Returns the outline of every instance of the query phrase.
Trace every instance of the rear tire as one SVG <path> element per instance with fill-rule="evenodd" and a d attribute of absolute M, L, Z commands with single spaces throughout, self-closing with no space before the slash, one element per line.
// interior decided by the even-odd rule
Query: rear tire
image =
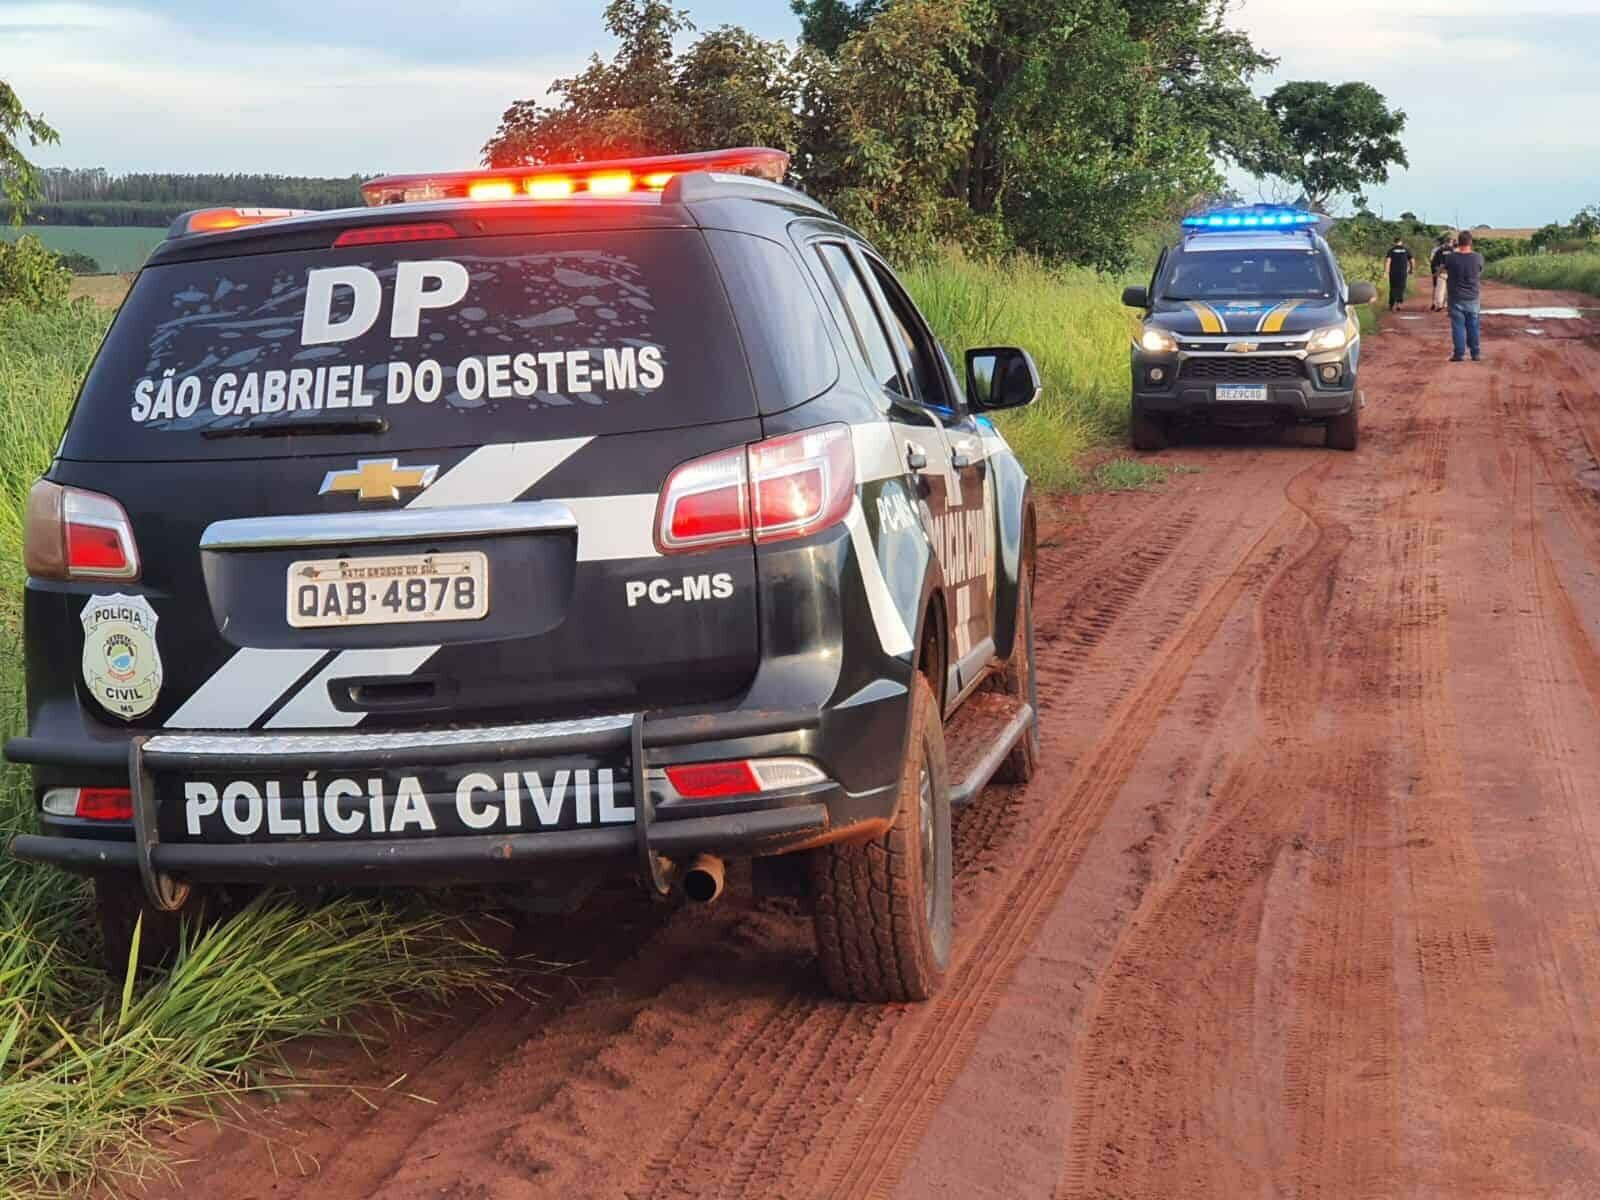
<path fill-rule="evenodd" d="M 1131 434 L 1133 446 L 1137 450 L 1146 452 L 1164 450 L 1169 444 L 1168 426 L 1165 419 L 1147 415 L 1135 409 L 1132 418 Z"/>
<path fill-rule="evenodd" d="M 1024 563 L 1020 580 L 1017 620 L 1017 632 L 1011 655 L 997 678 L 999 691 L 1034 708 L 1034 720 L 1027 733 L 1001 764 L 994 777 L 996 782 L 1011 784 L 1026 784 L 1035 773 L 1040 752 L 1040 738 L 1036 679 L 1034 671 L 1034 636 L 1032 603 L 1033 579 L 1032 563 Z"/>
<path fill-rule="evenodd" d="M 220 918 L 223 908 L 219 893 L 198 888 L 192 889 L 190 900 L 177 912 L 162 911 L 151 904 L 145 894 L 139 874 L 127 872 L 95 876 L 94 882 L 95 900 L 102 937 L 104 967 L 114 978 L 123 978 L 127 972 L 135 927 L 139 927 L 139 951 L 137 969 L 141 971 L 166 966 L 175 959 L 182 944 L 185 926 L 196 931 Z"/>
<path fill-rule="evenodd" d="M 910 733 L 901 763 L 896 815 L 888 832 L 866 843 L 829 846 L 812 853 L 816 948 L 828 989 L 839 998 L 880 1003 L 924 1001 L 936 991 L 948 964 L 952 930 L 953 854 L 945 750 L 937 703 L 927 679 L 919 673 L 912 684 Z"/>
<path fill-rule="evenodd" d="M 1330 419 L 1326 425 L 1326 447 L 1346 451 L 1353 451 L 1357 449 L 1359 441 L 1359 402 L 1355 402 L 1347 413 Z"/>

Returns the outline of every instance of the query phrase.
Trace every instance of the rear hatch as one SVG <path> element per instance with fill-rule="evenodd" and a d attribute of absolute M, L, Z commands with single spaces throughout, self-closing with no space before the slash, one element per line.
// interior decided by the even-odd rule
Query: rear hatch
<path fill-rule="evenodd" d="M 61 586 L 59 600 L 32 607 L 60 625 L 50 640 L 82 650 L 81 612 L 89 595 L 142 591 L 156 613 L 163 672 L 157 704 L 131 724 L 211 729 L 397 727 L 571 716 L 698 703 L 738 694 L 753 676 L 758 656 L 754 552 L 746 545 L 667 558 L 657 554 L 653 534 L 657 493 L 675 464 L 760 437 L 756 402 L 737 327 L 701 232 L 685 228 L 587 229 L 367 245 L 285 249 L 151 266 L 140 275 L 85 385 L 51 478 L 116 498 L 130 516 L 143 568 L 135 585 Z M 101 720 L 109 719 L 79 678 L 79 701 Z"/>

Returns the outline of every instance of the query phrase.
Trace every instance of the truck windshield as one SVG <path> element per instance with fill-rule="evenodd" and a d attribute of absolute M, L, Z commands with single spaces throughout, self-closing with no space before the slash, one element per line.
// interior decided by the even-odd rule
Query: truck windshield
<path fill-rule="evenodd" d="M 1174 301 L 1228 299 L 1330 299 L 1335 292 L 1332 276 L 1321 254 L 1313 250 L 1176 251 L 1169 256 L 1159 293 L 1160 298 Z"/>

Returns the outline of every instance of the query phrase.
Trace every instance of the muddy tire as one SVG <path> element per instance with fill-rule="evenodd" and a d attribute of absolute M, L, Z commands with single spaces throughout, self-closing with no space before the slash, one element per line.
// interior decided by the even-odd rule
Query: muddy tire
<path fill-rule="evenodd" d="M 1147 415 L 1135 410 L 1132 418 L 1131 433 L 1132 444 L 1136 450 L 1145 452 L 1165 449 L 1170 444 L 1167 424 L 1164 419 Z"/>
<path fill-rule="evenodd" d="M 923 1001 L 935 993 L 949 962 L 952 925 L 953 851 L 944 740 L 935 697 L 925 677 L 918 673 L 912 685 L 910 736 L 901 762 L 897 812 L 890 831 L 867 843 L 825 847 L 812 854 L 816 948 L 829 991 L 843 999 L 880 1003 Z"/>
<path fill-rule="evenodd" d="M 1330 419 L 1326 425 L 1326 447 L 1346 451 L 1353 451 L 1357 449 L 1359 441 L 1359 403 L 1355 403 L 1348 413 Z"/>
<path fill-rule="evenodd" d="M 1018 600 L 1017 633 L 1011 655 L 996 679 L 997 690 L 1034 708 L 1035 718 L 1028 732 L 1001 764 L 994 777 L 996 783 L 1025 784 L 1034 776 L 1040 752 L 1037 688 L 1034 666 L 1034 637 L 1032 600 L 1033 582 L 1032 563 L 1024 563 Z"/>
<path fill-rule="evenodd" d="M 210 890 L 194 889 L 188 902 L 179 912 L 164 912 L 151 905 L 145 895 L 139 876 L 131 871 L 96 876 L 94 880 L 95 900 L 102 937 L 102 965 L 114 978 L 123 978 L 127 970 L 135 927 L 141 922 L 138 968 L 142 970 L 164 967 L 175 959 L 181 945 L 184 926 L 195 929 L 224 915 L 220 896 Z"/>

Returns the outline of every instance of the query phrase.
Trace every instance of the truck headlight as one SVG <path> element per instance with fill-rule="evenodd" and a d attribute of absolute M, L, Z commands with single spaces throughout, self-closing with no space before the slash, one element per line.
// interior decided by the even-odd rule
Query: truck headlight
<path fill-rule="evenodd" d="M 1346 326 L 1338 325 L 1316 330 L 1309 336 L 1307 348 L 1312 353 L 1342 349 L 1350 341 Z"/>
<path fill-rule="evenodd" d="M 1173 334 L 1158 326 L 1146 325 L 1141 336 L 1141 346 L 1146 352 L 1164 354 L 1177 353 L 1179 343 Z"/>

